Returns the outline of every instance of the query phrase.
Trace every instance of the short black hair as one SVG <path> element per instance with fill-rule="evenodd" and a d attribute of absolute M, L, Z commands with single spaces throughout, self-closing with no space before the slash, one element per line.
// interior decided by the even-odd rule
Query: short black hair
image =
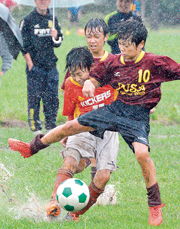
<path fill-rule="evenodd" d="M 128 20 L 126 21 L 121 22 L 118 28 L 118 39 L 126 40 L 130 39 L 132 43 L 135 43 L 137 47 L 144 39 L 144 41 L 145 43 L 148 35 L 148 32 L 146 28 L 142 22 L 140 22 L 133 20 Z"/>
<path fill-rule="evenodd" d="M 92 65 L 94 62 L 93 56 L 92 55 L 88 48 L 85 46 L 83 47 L 79 47 L 71 49 L 69 53 L 67 54 L 66 59 L 66 63 L 65 70 L 69 69 L 67 70 L 71 71 L 72 69 L 74 72 L 77 68 L 84 69 L 88 69 L 90 72 L 90 69 Z"/>
<path fill-rule="evenodd" d="M 97 30 L 101 32 L 101 29 L 103 29 L 104 36 L 106 36 L 108 33 L 109 32 L 108 27 L 104 20 L 103 19 L 93 18 L 90 20 L 89 20 L 85 26 L 85 33 L 86 35 L 86 30 L 89 29 L 90 29 L 91 32 L 93 32 L 93 30 Z"/>

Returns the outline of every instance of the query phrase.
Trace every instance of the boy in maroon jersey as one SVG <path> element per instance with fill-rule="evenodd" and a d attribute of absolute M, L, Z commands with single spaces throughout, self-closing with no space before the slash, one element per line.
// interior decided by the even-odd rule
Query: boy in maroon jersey
<path fill-rule="evenodd" d="M 156 170 L 153 162 L 149 154 L 149 144 L 148 137 L 150 128 L 149 123 L 149 117 L 150 109 L 156 106 L 160 100 L 161 96 L 161 83 L 180 79 L 180 65 L 170 58 L 166 56 L 160 56 L 150 53 L 146 53 L 142 50 L 145 44 L 147 36 L 147 30 L 143 24 L 133 21 L 126 21 L 121 24 L 118 31 L 119 46 L 121 51 L 121 55 L 116 55 L 106 61 L 106 60 L 99 64 L 91 71 L 90 75 L 91 79 L 84 82 L 83 92 L 85 96 L 93 96 L 95 88 L 108 84 L 112 85 L 119 93 L 116 101 L 111 104 L 82 115 L 74 120 L 57 127 L 41 138 L 41 135 L 35 137 L 30 144 L 19 141 L 15 139 L 9 139 L 9 144 L 12 150 L 20 152 L 22 156 L 29 157 L 51 144 L 59 141 L 63 138 L 77 133 L 89 131 L 97 136 L 102 137 L 105 130 L 118 131 L 135 154 L 137 160 L 141 167 L 142 172 L 146 185 L 148 198 L 149 212 L 149 224 L 156 226 L 160 225 L 162 221 L 162 213 L 161 209 L 162 205 L 159 188 L 156 178 Z"/>

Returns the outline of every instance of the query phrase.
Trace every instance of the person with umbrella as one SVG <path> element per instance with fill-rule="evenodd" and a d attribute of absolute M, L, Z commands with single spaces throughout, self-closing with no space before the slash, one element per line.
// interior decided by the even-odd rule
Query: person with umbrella
<path fill-rule="evenodd" d="M 0 32 L 0 55 L 2 59 L 2 64 L 0 72 L 0 88 L 1 86 L 1 77 L 5 72 L 9 70 L 9 69 L 12 65 L 13 61 L 13 57 L 9 51 L 7 44 L 5 40 L 2 32 Z"/>
<path fill-rule="evenodd" d="M 0 72 L 0 76 L 4 74 L 12 65 L 13 59 L 17 59 L 19 53 L 22 49 L 23 45 L 22 37 L 18 26 L 14 19 L 12 17 L 7 7 L 0 3 L 0 55 L 2 59 L 2 66 Z M 0 81 L 0 85 L 1 87 L 1 83 Z"/>
<path fill-rule="evenodd" d="M 30 129 L 36 134 L 40 133 L 42 128 L 41 122 L 39 116 L 40 104 L 41 98 L 43 102 L 43 109 L 45 117 L 45 127 L 47 132 L 55 127 L 56 127 L 56 119 L 58 111 L 59 105 L 58 90 L 59 74 L 56 67 L 56 63 L 58 59 L 54 53 L 54 47 L 56 48 L 60 46 L 63 39 L 63 35 L 57 19 L 55 16 L 55 21 L 53 21 L 54 17 L 48 7 L 50 6 L 51 0 L 34 0 L 36 6 L 32 12 L 23 19 L 20 25 L 21 32 L 22 34 L 24 47 L 23 54 L 27 64 L 26 72 L 27 74 L 28 105 L 28 118 Z"/>

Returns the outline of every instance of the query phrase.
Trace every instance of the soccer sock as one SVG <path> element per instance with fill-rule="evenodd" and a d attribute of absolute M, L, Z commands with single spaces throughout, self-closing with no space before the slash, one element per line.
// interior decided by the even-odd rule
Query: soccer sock
<path fill-rule="evenodd" d="M 44 145 L 41 140 L 41 138 L 45 135 L 43 134 L 39 134 L 33 138 L 30 143 L 31 153 L 33 155 L 37 153 L 38 153 L 38 151 L 45 148 L 49 146 L 50 145 Z"/>
<path fill-rule="evenodd" d="M 161 205 L 162 202 L 161 201 L 159 186 L 157 182 L 155 184 L 148 188 L 147 188 L 148 204 L 151 208 L 152 207 L 156 206 Z"/>
<path fill-rule="evenodd" d="M 95 176 L 97 171 L 96 167 L 91 167 L 91 176 L 92 180 L 93 180 Z"/>
<path fill-rule="evenodd" d="M 56 193 L 59 186 L 62 182 L 70 178 L 73 178 L 74 175 L 72 171 L 67 169 L 61 169 L 63 168 L 59 169 L 56 177 L 53 191 L 51 198 L 51 202 L 52 201 L 56 200 Z"/>
<path fill-rule="evenodd" d="M 91 163 L 90 159 L 88 158 L 86 158 L 85 161 L 86 165 L 85 168 L 87 168 Z"/>
<path fill-rule="evenodd" d="M 88 203 L 85 208 L 75 213 L 78 213 L 80 215 L 84 214 L 96 201 L 100 194 L 104 192 L 104 188 L 102 191 L 102 189 L 98 189 L 95 185 L 93 181 L 91 181 L 91 182 L 88 188 L 89 188 L 90 194 L 90 198 Z"/>

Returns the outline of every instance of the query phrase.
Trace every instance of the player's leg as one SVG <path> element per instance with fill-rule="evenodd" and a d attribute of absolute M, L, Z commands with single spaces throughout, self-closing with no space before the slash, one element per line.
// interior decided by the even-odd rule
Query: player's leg
<path fill-rule="evenodd" d="M 93 181 L 92 180 L 89 186 L 88 186 L 90 193 L 90 198 L 88 203 L 85 208 L 77 212 L 69 212 L 66 216 L 66 220 L 75 221 L 79 222 L 79 215 L 83 215 L 97 200 L 98 197 L 104 192 L 104 188 L 105 188 L 107 182 L 109 181 L 111 172 L 109 171 L 111 170 L 103 169 L 105 170 L 101 170 L 97 171 L 96 175 Z"/>
<path fill-rule="evenodd" d="M 93 180 L 95 176 L 97 171 L 96 164 L 96 159 L 94 158 L 90 158 L 91 164 L 91 179 Z"/>
<path fill-rule="evenodd" d="M 23 142 L 16 139 L 9 138 L 8 141 L 10 148 L 14 151 L 19 151 L 21 155 L 22 156 L 26 158 L 30 157 L 35 154 L 39 152 L 39 150 L 43 149 L 49 146 L 50 144 L 61 141 L 63 138 L 79 133 L 84 132 L 88 132 L 94 130 L 93 128 L 88 126 L 84 126 L 80 125 L 76 118 L 74 120 L 67 122 L 66 123 L 55 128 L 49 132 L 45 135 L 40 134 L 33 138 L 29 145 L 29 143 L 27 143 Z"/>
<path fill-rule="evenodd" d="M 81 173 L 86 167 L 86 162 L 84 158 L 83 157 L 80 161 L 78 166 L 75 172 L 75 174 Z"/>
<path fill-rule="evenodd" d="M 111 172 L 115 171 L 117 169 L 116 162 L 118 151 L 119 146 L 119 142 L 118 133 L 107 131 L 106 131 L 103 138 L 104 139 L 96 138 L 96 152 L 97 150 L 96 157 L 96 163 L 97 171 L 95 176 L 93 180 L 90 184 L 89 186 L 90 194 L 90 199 L 86 207 L 80 211 L 79 211 L 75 213 L 69 213 L 66 217 L 67 220 L 73 220 L 78 221 L 79 219 L 79 215 L 82 215 L 96 202 L 99 195 L 103 193 L 106 185 L 110 178 Z"/>
<path fill-rule="evenodd" d="M 94 130 L 92 127 L 88 126 L 83 126 L 76 120 L 78 119 L 74 119 L 74 120 L 67 122 L 66 123 L 55 128 L 41 138 L 42 143 L 45 145 L 49 145 L 53 143 L 61 141 L 64 137 L 70 136 L 79 133 L 84 132 L 88 132 Z"/>
<path fill-rule="evenodd" d="M 138 142 L 135 142 L 131 145 L 133 145 L 136 158 L 141 167 L 142 172 L 144 179 L 146 183 L 146 187 L 148 188 L 152 186 L 152 185 L 156 183 L 156 170 L 153 162 L 149 155 L 148 146 Z"/>
<path fill-rule="evenodd" d="M 156 171 L 155 166 L 152 160 L 149 155 L 148 146 L 138 142 L 134 142 L 133 145 L 136 158 L 141 167 L 141 169 L 146 185 L 148 198 L 149 212 L 149 224 L 157 226 L 161 224 L 162 220 L 162 214 L 161 207 L 163 206 L 161 200 L 160 192 L 158 184 L 156 180 Z"/>
<path fill-rule="evenodd" d="M 96 159 L 94 158 L 86 158 L 81 159 L 81 160 L 75 173 L 78 174 L 76 173 L 81 173 L 82 171 L 90 165 L 91 165 L 91 179 L 93 180 L 95 176 L 97 171 L 96 166 Z"/>
<path fill-rule="evenodd" d="M 52 194 L 50 203 L 47 208 L 47 214 L 49 215 L 53 215 L 55 211 L 56 212 L 57 212 L 58 204 L 56 200 L 56 194 L 58 186 L 65 180 L 73 177 L 74 173 L 76 173 L 79 166 L 83 161 L 84 156 L 85 157 L 90 157 L 94 156 L 95 148 L 96 140 L 95 142 L 95 137 L 89 133 L 80 133 L 82 134 L 78 134 L 68 137 L 65 150 L 61 151 L 60 155 L 61 155 L 64 160 L 63 161 L 63 166 L 58 171 L 58 172 L 55 183 L 53 192 Z"/>
<path fill-rule="evenodd" d="M 74 149 L 69 149 L 66 153 L 67 156 L 65 158 L 62 166 L 58 171 L 55 181 L 53 191 L 51 197 L 50 203 L 46 206 L 47 216 L 58 216 L 60 213 L 60 208 L 58 203 L 56 199 L 56 193 L 59 186 L 62 182 L 70 178 L 73 178 L 75 172 L 76 172 L 80 159 L 80 157 L 79 152 Z M 73 157 L 67 155 L 74 155 Z"/>
<path fill-rule="evenodd" d="M 91 164 L 91 162 L 90 158 L 85 158 L 87 159 L 83 158 L 82 158 L 75 173 L 76 174 L 80 173 Z"/>

